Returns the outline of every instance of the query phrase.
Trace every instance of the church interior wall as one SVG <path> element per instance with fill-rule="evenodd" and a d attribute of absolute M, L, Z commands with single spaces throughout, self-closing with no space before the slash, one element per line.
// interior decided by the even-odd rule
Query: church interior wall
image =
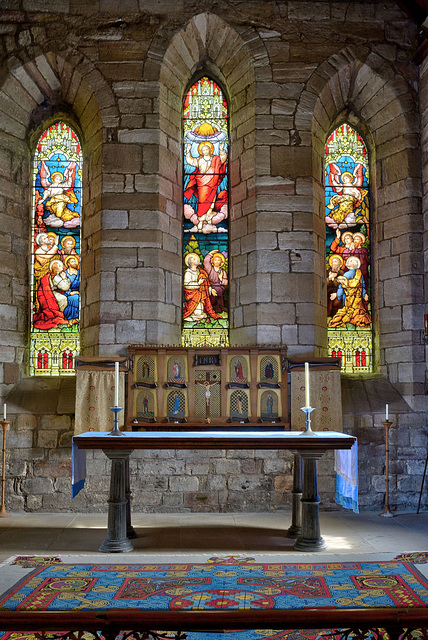
<path fill-rule="evenodd" d="M 86 494 L 70 500 L 70 446 L 74 422 L 74 380 L 28 378 L 29 264 L 32 154 L 37 136 L 57 115 L 64 118 L 81 133 L 84 161 L 84 184 L 82 234 L 82 355 L 125 355 L 127 344 L 180 344 L 182 175 L 181 108 L 184 92 L 198 75 L 209 72 L 223 87 L 230 104 L 231 344 L 287 345 L 289 355 L 327 355 L 323 162 L 326 136 L 345 119 L 365 136 L 371 157 L 372 235 L 375 337 L 375 373 L 363 379 L 364 399 L 352 398 L 353 378 L 344 382 L 344 429 L 360 439 L 360 507 L 380 510 L 385 496 L 383 402 L 399 397 L 393 409 L 390 497 L 397 510 L 416 506 L 426 454 L 426 349 L 422 337 L 424 319 L 427 241 L 426 184 L 427 64 L 417 65 L 412 57 L 417 45 L 417 27 L 395 2 L 230 2 L 214 6 L 212 2 L 163 2 L 158 8 L 143 2 L 125 10 L 120 3 L 64 1 L 46 11 L 38 2 L 8 1 L 0 32 L 3 49 L 0 83 L 0 261 L 4 278 L 0 290 L 0 393 L 7 401 L 12 421 L 8 436 L 7 497 L 10 510 L 104 511 L 108 488 L 108 461 L 100 454 L 92 454 Z M 291 455 L 272 452 L 173 452 L 135 453 L 131 465 L 134 509 L 159 511 L 274 510 L 291 505 Z M 331 455 L 319 462 L 323 507 L 336 508 Z M 380 379 L 389 383 L 391 391 L 378 395 L 375 384 Z"/>

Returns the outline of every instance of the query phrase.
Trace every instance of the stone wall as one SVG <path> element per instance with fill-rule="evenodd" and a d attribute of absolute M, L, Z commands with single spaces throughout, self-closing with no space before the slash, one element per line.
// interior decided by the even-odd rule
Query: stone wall
<path fill-rule="evenodd" d="M 163 450 L 132 453 L 130 467 L 133 510 L 137 512 L 231 512 L 287 510 L 291 508 L 293 459 L 290 452 L 260 451 L 184 451 Z M 106 512 L 110 477 L 110 462 L 101 451 L 87 451 L 87 480 L 84 489 L 75 499 L 71 500 L 70 458 L 73 421 L 71 416 L 45 415 L 41 417 L 28 414 L 15 418 L 7 434 L 6 505 L 9 511 L 43 511 Z M 390 474 L 389 495 L 391 511 L 416 511 L 424 467 L 427 443 L 425 422 L 416 414 L 392 415 L 393 425 L 390 430 Z M 384 506 L 385 490 L 385 430 L 381 423 L 385 416 L 376 414 L 344 414 L 345 431 L 358 435 L 359 477 L 359 504 L 361 510 L 381 512 Z M 322 510 L 340 510 L 335 503 L 334 453 L 328 451 L 318 462 L 319 490 Z M 428 493 L 425 486 L 421 503 L 422 510 L 428 508 Z"/>
<path fill-rule="evenodd" d="M 27 379 L 28 268 L 31 154 L 39 134 L 58 117 L 66 119 L 81 136 L 84 156 L 84 216 L 82 228 L 82 343 L 84 355 L 125 355 L 127 344 L 179 344 L 181 308 L 181 107 L 183 94 L 192 80 L 205 71 L 221 83 L 230 103 L 231 293 L 231 344 L 287 345 L 290 355 L 324 355 L 326 348 L 326 298 L 324 264 L 323 151 L 327 133 L 345 120 L 358 127 L 367 142 L 371 157 L 375 346 L 376 375 L 387 379 L 408 405 L 397 407 L 397 463 L 393 481 L 396 505 L 408 509 L 414 505 L 414 494 L 425 458 L 426 355 L 421 333 L 423 328 L 426 237 L 426 134 L 426 63 L 419 70 L 413 58 L 417 45 L 418 27 L 395 2 L 243 1 L 132 0 L 87 2 L 64 0 L 48 3 L 37 0 L 1 0 L 0 36 L 2 56 L 0 93 L 0 396 L 7 399 L 13 420 L 10 438 L 8 493 L 12 508 L 55 510 L 104 508 L 94 479 L 90 502 L 79 497 L 72 506 L 67 496 L 72 410 L 60 411 L 53 400 L 62 391 L 51 382 Z M 133 473 L 141 490 L 133 503 L 155 509 L 276 509 L 289 502 L 289 458 L 255 455 L 195 455 L 201 468 L 192 472 L 185 454 L 133 462 Z M 345 427 L 360 438 L 362 506 L 379 509 L 383 498 L 383 458 L 381 416 L 356 410 L 356 418 Z M 334 479 L 329 459 L 320 464 L 326 507 L 334 504 Z M 165 464 L 175 463 L 169 481 L 174 501 L 163 491 Z M 92 468 L 105 473 L 105 461 L 97 457 Z M 156 491 L 146 489 L 156 475 Z"/>

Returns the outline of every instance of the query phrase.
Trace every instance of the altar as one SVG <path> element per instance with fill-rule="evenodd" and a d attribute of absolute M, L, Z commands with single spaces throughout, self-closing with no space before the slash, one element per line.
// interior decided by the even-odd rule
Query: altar
<path fill-rule="evenodd" d="M 293 527 L 290 537 L 297 537 L 294 547 L 295 551 L 322 551 L 326 545 L 321 535 L 319 516 L 319 500 L 317 474 L 317 460 L 321 458 L 326 451 L 342 449 L 350 450 L 356 439 L 352 436 L 332 431 L 310 433 L 290 431 L 262 431 L 248 427 L 244 430 L 213 431 L 161 431 L 123 432 L 119 435 L 111 435 L 105 432 L 87 432 L 73 437 L 73 479 L 79 483 L 79 489 L 83 488 L 84 478 L 77 478 L 77 467 L 84 468 L 82 461 L 82 452 L 89 449 L 101 449 L 111 461 L 111 470 L 110 493 L 108 503 L 108 516 L 107 535 L 100 548 L 101 552 L 127 552 L 133 549 L 130 538 L 135 537 L 131 522 L 131 515 L 129 497 L 129 457 L 134 450 L 154 449 L 209 450 L 227 449 L 236 450 L 289 450 L 295 454 L 295 460 L 300 459 L 303 464 L 303 482 L 302 495 L 299 506 L 294 500 L 292 517 Z"/>

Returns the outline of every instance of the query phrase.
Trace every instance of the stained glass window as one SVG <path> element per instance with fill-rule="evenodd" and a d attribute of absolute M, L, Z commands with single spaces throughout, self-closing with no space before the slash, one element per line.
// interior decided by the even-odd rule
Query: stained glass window
<path fill-rule="evenodd" d="M 194 83 L 185 96 L 183 114 L 183 156 L 184 160 L 183 219 L 183 285 L 182 346 L 227 346 L 229 327 L 229 297 L 228 274 L 229 243 L 228 222 L 228 106 L 222 91 L 218 84 L 208 77 L 203 77 Z"/>
<path fill-rule="evenodd" d="M 82 155 L 80 143 L 74 131 L 64 122 L 57 122 L 46 130 L 39 139 L 34 156 L 33 171 L 33 201 L 31 235 L 32 241 L 31 264 L 31 306 L 30 347 L 30 375 L 42 376 L 75 375 L 74 362 L 80 346 L 80 248 Z"/>
<path fill-rule="evenodd" d="M 328 346 L 329 355 L 342 358 L 342 371 L 350 373 L 372 372 L 372 321 L 370 267 L 370 218 L 369 195 L 369 165 L 366 145 L 357 131 L 347 124 L 343 124 L 330 135 L 327 141 L 325 151 L 325 203 Z"/>

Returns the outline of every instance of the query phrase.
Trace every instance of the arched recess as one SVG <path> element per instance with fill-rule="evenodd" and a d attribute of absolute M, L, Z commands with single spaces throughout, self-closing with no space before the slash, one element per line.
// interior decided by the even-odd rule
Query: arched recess
<path fill-rule="evenodd" d="M 234 31 L 223 19 L 212 13 L 204 13 L 196 16 L 171 38 L 160 32 L 148 53 L 144 76 L 146 81 L 159 81 L 159 122 L 160 138 L 151 146 L 157 162 L 153 163 L 153 174 L 159 173 L 159 220 L 163 233 L 162 250 L 152 259 L 160 262 L 153 264 L 161 273 L 158 296 L 161 304 L 175 308 L 175 317 L 167 323 L 160 315 L 148 337 L 148 342 L 173 342 L 180 345 L 180 335 L 182 284 L 181 245 L 182 197 L 182 157 L 181 124 L 183 97 L 191 81 L 205 73 L 220 83 L 228 95 L 230 108 L 230 180 L 231 200 L 229 212 L 231 223 L 230 239 L 232 265 L 231 300 L 231 344 L 257 342 L 256 291 L 258 287 L 258 275 L 256 270 L 250 274 L 248 264 L 250 255 L 257 247 L 255 215 L 256 207 L 255 187 L 256 175 L 255 103 L 256 97 L 255 85 L 257 74 L 255 58 L 258 54 L 263 64 L 265 53 L 264 46 L 251 30 Z M 244 306 L 248 311 L 247 319 L 242 316 Z"/>
<path fill-rule="evenodd" d="M 302 98 L 306 111 L 311 104 L 312 114 L 311 130 L 313 143 L 314 215 L 324 219 L 323 186 L 323 164 L 325 140 L 332 129 L 345 121 L 359 130 L 367 142 L 371 158 L 372 190 L 372 271 L 375 337 L 375 371 L 386 375 L 411 406 L 415 406 L 415 396 L 423 392 L 423 347 L 415 345 L 414 330 L 423 326 L 422 307 L 418 302 L 423 285 L 421 193 L 421 173 L 418 146 L 418 115 L 415 97 L 407 81 L 391 67 L 389 63 L 372 53 L 361 59 L 351 48 L 325 62 L 311 79 Z M 320 341 L 324 345 L 325 312 L 323 308 L 317 319 Z M 321 273 L 319 287 L 325 300 L 325 276 Z M 304 126 L 307 122 L 303 109 L 295 118 Z M 315 246 L 324 247 L 321 234 Z"/>
<path fill-rule="evenodd" d="M 82 271 L 84 282 L 82 289 L 82 302 L 84 329 L 82 333 L 83 347 L 87 353 L 97 353 L 99 340 L 100 270 L 100 229 L 102 177 L 101 173 L 102 129 L 117 122 L 114 100 L 102 77 L 88 61 L 73 52 L 61 55 L 50 52 L 12 67 L 0 87 L 0 152 L 2 159 L 0 182 L 0 197 L 2 205 L 2 221 L 0 235 L 10 258 L 4 271 L 3 310 L 7 319 L 0 338 L 0 346 L 6 363 L 13 363 L 5 383 L 14 384 L 26 373 L 25 363 L 27 350 L 29 289 L 29 267 L 28 263 L 31 201 L 31 163 L 34 146 L 45 127 L 60 118 L 68 122 L 78 133 L 82 141 L 84 154 L 83 199 L 85 216 L 82 239 Z M 98 107 L 102 99 L 103 108 Z"/>

